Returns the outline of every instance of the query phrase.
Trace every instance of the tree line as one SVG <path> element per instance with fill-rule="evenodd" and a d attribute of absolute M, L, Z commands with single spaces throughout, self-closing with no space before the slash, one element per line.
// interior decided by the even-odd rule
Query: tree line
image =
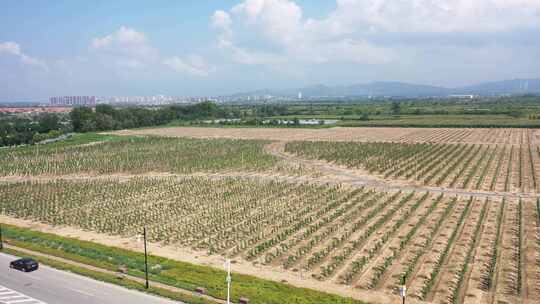
<path fill-rule="evenodd" d="M 154 126 L 166 124 L 175 120 L 190 121 L 202 119 L 226 118 L 239 116 L 239 110 L 225 107 L 220 107 L 211 102 L 202 102 L 197 104 L 187 105 L 173 105 L 160 108 L 147 108 L 137 107 L 115 108 L 109 105 L 98 105 L 94 108 L 84 107 L 76 107 L 67 115 L 48 113 L 36 115 L 0 115 L 0 146 L 13 146 L 25 144 L 32 144 L 70 132 L 90 132 Z"/>
<path fill-rule="evenodd" d="M 154 126 L 166 124 L 175 120 L 187 120 L 208 119 L 232 116 L 225 107 L 218 107 L 215 103 L 209 102 L 202 102 L 191 105 L 175 105 L 159 108 L 142 108 L 138 107 L 116 108 L 109 105 L 97 105 L 94 109 L 86 107 L 82 107 L 74 108 L 70 113 L 71 124 L 74 132 L 87 132 L 113 130 L 144 127 Z"/>
<path fill-rule="evenodd" d="M 60 115 L 49 113 L 45 113 L 32 117 L 26 117 L 7 115 L 0 117 L 0 146 L 11 146 L 25 144 L 30 144 L 42 141 L 46 139 L 57 137 L 64 133 L 69 132 L 71 128 L 68 122 L 64 121 Z"/>

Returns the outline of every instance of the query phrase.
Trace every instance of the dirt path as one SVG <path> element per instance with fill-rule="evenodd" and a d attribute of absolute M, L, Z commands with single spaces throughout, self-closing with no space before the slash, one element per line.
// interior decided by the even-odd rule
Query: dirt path
<path fill-rule="evenodd" d="M 539 198 L 540 194 L 511 192 L 456 189 L 441 187 L 420 186 L 412 184 L 401 183 L 380 179 L 374 176 L 369 176 L 361 174 L 357 174 L 352 170 L 339 167 L 328 164 L 316 164 L 314 160 L 312 165 L 317 166 L 317 169 L 327 172 L 323 176 L 319 177 L 298 176 L 272 173 L 258 173 L 236 172 L 181 174 L 162 172 L 154 172 L 142 174 L 131 174 L 127 173 L 98 175 L 84 174 L 56 175 L 22 176 L 0 176 L 0 183 L 33 182 L 47 182 L 57 180 L 75 181 L 94 180 L 107 180 L 126 181 L 136 178 L 174 178 L 181 180 L 198 177 L 219 180 L 227 178 L 233 178 L 258 181 L 256 180 L 280 181 L 294 183 L 314 183 L 324 185 L 334 185 L 338 184 L 347 185 L 354 187 L 366 187 L 384 191 L 427 192 L 438 194 L 442 193 L 446 195 L 469 196 L 484 198 L 486 197 L 497 198 L 505 197 L 510 198 Z M 312 162 L 307 160 L 300 159 L 297 161 L 305 163 Z"/>
<path fill-rule="evenodd" d="M 384 179 L 364 172 L 366 171 L 349 169 L 323 161 L 304 159 L 292 154 L 285 152 L 285 148 L 286 142 L 285 141 L 274 142 L 265 146 L 265 150 L 271 154 L 286 161 L 317 169 L 323 174 L 322 179 L 326 179 L 326 182 L 335 181 L 346 184 L 371 187 L 384 190 L 421 191 L 428 191 L 434 193 L 440 193 L 452 195 L 480 197 L 511 197 L 533 198 L 538 197 L 538 194 L 515 192 L 488 191 L 460 189 L 441 187 L 422 186 L 400 181 Z"/>

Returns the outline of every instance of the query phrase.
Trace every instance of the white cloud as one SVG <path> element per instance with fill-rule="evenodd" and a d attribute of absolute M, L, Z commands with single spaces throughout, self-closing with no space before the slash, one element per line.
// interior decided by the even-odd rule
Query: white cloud
<path fill-rule="evenodd" d="M 39 59 L 29 56 L 22 52 L 19 44 L 14 42 L 8 41 L 9 42 L 0 43 L 0 54 L 5 53 L 10 55 L 17 56 L 23 64 L 38 67 L 46 71 L 49 69 L 45 62 Z"/>
<path fill-rule="evenodd" d="M 191 55 L 186 58 L 181 58 L 176 56 L 164 59 L 163 63 L 171 68 L 176 71 L 188 73 L 197 76 L 207 76 L 211 73 L 216 69 L 206 62 L 201 56 L 197 55 Z"/>
<path fill-rule="evenodd" d="M 506 33 L 516 30 L 537 29 L 540 25 L 540 0 L 336 0 L 336 8 L 325 17 L 317 19 L 304 17 L 302 8 L 292 0 L 245 0 L 226 11 L 217 10 L 211 18 L 211 25 L 219 31 L 217 39 L 220 48 L 228 51 L 234 61 L 245 64 L 264 64 L 271 66 L 278 64 L 300 66 L 313 63 L 344 62 L 363 64 L 386 64 L 401 59 L 404 48 L 417 49 L 423 47 L 421 42 L 436 38 L 444 40 L 448 36 L 448 45 L 459 40 L 459 34 L 475 35 Z M 406 41 L 410 37 L 409 45 L 401 45 L 399 50 L 390 43 L 398 34 L 401 42 Z M 464 38 L 464 44 L 471 43 Z"/>
<path fill-rule="evenodd" d="M 213 27 L 221 29 L 230 29 L 232 22 L 230 15 L 226 12 L 222 10 L 218 10 L 212 15 L 211 19 Z"/>
<path fill-rule="evenodd" d="M 292 39 L 300 35 L 302 24 L 302 10 L 298 5 L 291 1 L 287 0 L 247 0 L 231 9 L 232 13 L 239 17 L 244 19 L 251 26 L 258 27 L 266 37 L 280 43 L 293 43 Z"/>
<path fill-rule="evenodd" d="M 146 35 L 126 26 L 123 26 L 114 33 L 101 37 L 94 38 L 91 42 L 91 48 L 100 53 L 104 54 L 107 60 L 113 60 L 115 65 L 120 68 L 135 69 L 142 69 L 157 68 L 165 66 L 179 72 L 197 76 L 207 76 L 216 69 L 210 65 L 200 55 L 191 55 L 184 58 L 178 56 L 174 56 L 169 58 L 163 58 L 158 49 L 151 45 Z M 226 19 L 215 21 L 222 26 L 226 26 Z"/>
<path fill-rule="evenodd" d="M 92 41 L 92 47 L 98 49 L 106 48 L 111 46 L 114 44 L 125 46 L 130 45 L 135 46 L 139 46 L 147 44 L 147 39 L 144 33 L 138 32 L 136 30 L 123 26 L 121 26 L 119 30 L 109 35 L 99 38 L 94 38 Z"/>
<path fill-rule="evenodd" d="M 145 34 L 134 29 L 122 25 L 116 32 L 105 36 L 92 39 L 91 44 L 91 48 L 98 52 L 107 55 L 116 59 L 115 63 L 117 66 L 137 69 L 146 67 L 159 62 L 159 54 L 158 50 L 151 46 Z"/>
<path fill-rule="evenodd" d="M 518 28 L 534 27 L 540 25 L 540 18 L 538 14 L 540 10 L 540 1 L 536 0 L 415 0 L 407 1 L 385 0 L 337 0 L 337 8 L 330 16 L 328 21 L 339 23 L 343 31 L 352 31 L 354 26 L 369 30 L 399 32 L 479 32 L 506 31 Z"/>
<path fill-rule="evenodd" d="M 367 40 L 357 37 L 342 37 L 342 31 L 335 29 L 342 25 L 335 24 L 331 27 L 326 26 L 331 22 L 329 19 L 320 21 L 304 18 L 302 8 L 291 0 L 246 0 L 231 8 L 229 13 L 222 11 L 216 11 L 211 21 L 214 28 L 221 30 L 218 36 L 218 47 L 229 51 L 236 62 L 246 64 L 265 64 L 274 68 L 276 64 L 284 65 L 335 62 L 350 62 L 367 64 L 376 63 L 387 63 L 395 56 L 391 50 L 371 44 Z M 266 48 L 259 49 L 244 45 L 235 38 L 247 32 L 251 32 L 253 36 L 251 40 L 259 40 L 253 44 L 263 44 Z M 273 49 L 271 52 L 265 49 Z"/>
<path fill-rule="evenodd" d="M 99 49 L 107 47 L 111 45 L 113 39 L 112 35 L 110 35 L 100 38 L 94 38 L 91 43 L 91 46 L 96 49 Z"/>

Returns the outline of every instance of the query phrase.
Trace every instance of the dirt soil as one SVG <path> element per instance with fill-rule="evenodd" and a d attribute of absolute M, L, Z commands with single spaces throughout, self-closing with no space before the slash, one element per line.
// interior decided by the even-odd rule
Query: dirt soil
<path fill-rule="evenodd" d="M 352 141 L 422 142 L 467 143 L 490 144 L 519 144 L 522 137 L 530 140 L 532 144 L 540 144 L 540 130 L 530 129 L 461 129 L 457 128 L 447 129 L 419 128 L 385 128 L 339 127 L 320 129 L 294 128 L 217 128 L 195 127 L 170 127 L 135 130 L 123 130 L 107 133 L 119 135 L 155 135 L 171 137 L 218 138 L 251 139 L 286 141 Z"/>

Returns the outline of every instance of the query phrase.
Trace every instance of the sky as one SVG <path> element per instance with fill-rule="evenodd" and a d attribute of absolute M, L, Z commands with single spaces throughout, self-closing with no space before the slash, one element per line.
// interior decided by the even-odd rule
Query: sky
<path fill-rule="evenodd" d="M 506 79 L 540 77 L 540 0 L 247 0 L 117 1 L 3 0 L 0 4 L 0 101 L 45 100 L 50 96 L 65 95 L 129 96 L 147 95 L 200 96 L 228 94 L 267 88 L 294 88 L 318 84 L 343 85 L 376 81 L 399 81 L 452 87 Z"/>

